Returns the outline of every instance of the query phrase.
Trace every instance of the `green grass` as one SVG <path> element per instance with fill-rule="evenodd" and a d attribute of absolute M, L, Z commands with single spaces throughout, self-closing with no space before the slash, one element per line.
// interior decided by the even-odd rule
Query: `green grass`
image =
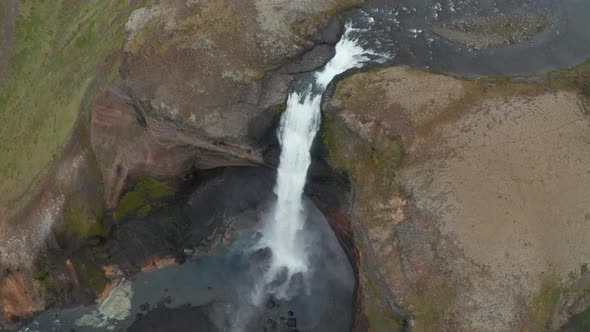
<path fill-rule="evenodd" d="M 563 330 L 566 332 L 589 331 L 590 331 L 590 309 L 583 312 L 572 317 L 564 328 Z"/>
<path fill-rule="evenodd" d="M 365 297 L 364 309 L 372 331 L 379 332 L 389 332 L 400 331 L 402 326 L 402 321 L 391 312 L 388 309 L 382 302 L 381 295 L 374 285 L 373 285 L 369 279 L 365 288 L 368 293 Z"/>
<path fill-rule="evenodd" d="M 84 198 L 82 194 L 77 193 L 71 197 L 67 201 L 64 208 L 64 232 L 71 240 L 74 245 L 79 245 L 85 239 L 92 236 L 106 235 L 107 230 L 103 223 L 104 209 L 102 197 L 97 195 Z"/>
<path fill-rule="evenodd" d="M 154 200 L 161 199 L 174 194 L 174 189 L 170 186 L 162 182 L 150 178 L 146 178 L 141 180 L 135 185 L 134 189 L 128 192 L 123 196 L 115 213 L 115 218 L 119 221 L 130 215 L 146 216 L 154 207 Z"/>
<path fill-rule="evenodd" d="M 286 109 L 287 108 L 287 104 L 285 103 L 281 103 L 283 104 L 278 105 L 274 110 L 275 113 L 279 114 L 283 113 Z"/>
<path fill-rule="evenodd" d="M 99 266 L 94 264 L 90 262 L 82 262 L 79 264 L 75 265 L 77 271 L 79 275 L 81 281 L 91 289 L 95 295 L 99 295 L 105 288 L 107 284 L 108 280 Z"/>
<path fill-rule="evenodd" d="M 457 297 L 456 289 L 444 280 L 437 278 L 425 289 L 419 292 L 415 298 L 411 301 L 414 305 L 413 314 L 414 312 L 416 323 L 422 328 L 428 330 L 436 330 L 436 327 L 442 325 L 442 321 L 452 309 L 456 303 Z"/>
<path fill-rule="evenodd" d="M 24 0 L 19 2 L 19 14 L 16 20 L 15 42 L 8 72 L 0 76 L 0 150 L 0 207 L 12 207 L 42 176 L 48 165 L 59 156 L 63 144 L 68 137 L 84 103 L 88 104 L 91 97 L 88 92 L 98 76 L 109 74 L 118 61 L 106 60 L 121 49 L 124 41 L 124 25 L 131 12 L 142 3 L 136 0 L 137 5 L 131 6 L 127 0 L 93 0 L 83 1 L 61 0 Z"/>
<path fill-rule="evenodd" d="M 32 276 L 34 280 L 42 281 L 49 277 L 49 272 L 48 272 L 45 270 L 38 270 L 34 272 L 33 272 Z"/>
<path fill-rule="evenodd" d="M 550 322 L 559 298 L 559 295 L 562 290 L 562 288 L 556 278 L 557 277 L 547 277 L 542 281 L 540 290 L 529 305 L 528 310 L 529 317 L 534 331 L 548 331 Z"/>
<path fill-rule="evenodd" d="M 573 66 L 555 70 L 545 74 L 544 76 L 554 77 L 557 76 L 563 76 L 580 73 L 581 72 L 587 72 L 590 68 L 590 58 L 589 58 L 584 61 L 578 64 Z"/>

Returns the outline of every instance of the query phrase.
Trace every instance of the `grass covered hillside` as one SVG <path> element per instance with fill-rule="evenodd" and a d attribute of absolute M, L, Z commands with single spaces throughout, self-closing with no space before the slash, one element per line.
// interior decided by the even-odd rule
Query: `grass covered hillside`
<path fill-rule="evenodd" d="M 115 74 L 124 37 L 124 24 L 133 10 L 143 5 L 145 1 L 115 0 L 23 0 L 16 2 L 16 17 L 7 11 L 13 0 L 6 0 L 0 10 L 2 45 L 7 45 L 0 55 L 3 64 L 0 76 L 0 177 L 0 211 L 13 207 L 26 193 L 34 187 L 50 163 L 57 157 L 79 115 L 99 87 Z"/>

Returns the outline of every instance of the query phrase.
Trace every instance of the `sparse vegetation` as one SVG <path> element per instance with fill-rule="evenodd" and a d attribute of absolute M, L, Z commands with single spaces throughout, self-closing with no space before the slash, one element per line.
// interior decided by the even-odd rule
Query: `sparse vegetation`
<path fill-rule="evenodd" d="M 275 108 L 275 113 L 279 114 L 283 113 L 286 109 L 287 108 L 287 104 L 285 103 L 283 103 L 281 104 Z"/>
<path fill-rule="evenodd" d="M 116 67 L 117 57 L 110 57 L 121 49 L 124 37 L 124 25 L 132 10 L 142 5 L 142 1 L 105 1 L 97 0 L 74 2 L 65 0 L 53 1 L 28 0 L 19 2 L 19 14 L 16 21 L 15 42 L 7 72 L 0 75 L 0 123 L 0 139 L 3 143 L 0 147 L 0 197 L 0 207 L 11 206 L 40 179 L 46 166 L 59 156 L 61 148 L 78 117 L 81 107 L 88 104 L 94 91 L 101 85 L 106 83 L 106 78 L 112 72 L 111 68 Z"/>
<path fill-rule="evenodd" d="M 32 278 L 38 281 L 42 281 L 46 279 L 49 275 L 49 274 L 50 273 L 45 270 L 38 270 L 34 272 L 33 271 Z"/>
<path fill-rule="evenodd" d="M 378 216 L 377 210 L 381 209 L 380 202 L 390 199 L 397 191 L 397 187 L 394 182 L 394 175 L 401 161 L 402 155 L 401 145 L 398 137 L 377 131 L 372 132 L 369 140 L 361 138 L 347 129 L 341 120 L 327 111 L 323 116 L 322 123 L 319 135 L 328 151 L 328 160 L 331 165 L 349 176 L 355 189 L 357 206 L 356 215 L 365 223 L 378 223 L 382 221 Z M 370 277 L 362 282 L 364 297 L 364 309 L 372 331 L 399 331 L 402 325 L 400 319 L 393 314 L 383 302 L 382 296 L 376 288 Z M 366 254 L 368 249 L 361 236 L 355 236 L 356 242 L 360 251 Z M 379 197 L 384 199 L 374 199 Z"/>
<path fill-rule="evenodd" d="M 453 306 L 456 300 L 456 290 L 450 285 L 444 281 L 439 280 L 434 282 L 417 296 L 413 301 L 415 318 L 417 323 L 425 330 L 436 330 L 437 326 L 443 326 L 441 320 L 444 319 L 447 313 Z"/>
<path fill-rule="evenodd" d="M 389 200 L 397 191 L 397 187 L 394 181 L 395 172 L 400 164 L 403 153 L 399 139 L 395 136 L 390 136 L 385 133 L 373 132 L 371 141 L 363 140 L 345 128 L 342 122 L 333 115 L 325 114 L 322 123 L 320 133 L 322 140 L 328 151 L 328 160 L 332 166 L 346 173 L 350 178 L 355 188 L 357 204 L 365 208 L 358 211 L 359 217 L 366 221 L 371 220 L 375 223 L 380 223 L 381 219 L 376 217 L 377 211 L 383 208 L 380 202 Z M 379 197 L 383 199 L 378 201 L 374 198 Z"/>
<path fill-rule="evenodd" d="M 568 90 L 577 92 L 581 98 L 582 107 L 586 114 L 590 114 L 590 59 L 587 59 L 586 61 L 577 66 L 563 70 L 550 73 L 547 76 L 549 84 L 556 89 Z"/>
<path fill-rule="evenodd" d="M 542 281 L 540 290 L 530 303 L 528 309 L 529 318 L 534 331 L 547 331 L 550 329 L 549 324 L 551 322 L 551 318 L 555 310 L 560 293 L 562 289 L 556 277 L 552 276 L 547 276 Z"/>
<path fill-rule="evenodd" d="M 94 293 L 96 295 L 100 294 L 106 286 L 108 280 L 99 266 L 88 261 L 85 261 L 75 265 L 76 269 L 80 276 L 81 282 L 85 283 Z"/>
<path fill-rule="evenodd" d="M 134 189 L 126 193 L 119 202 L 119 205 L 115 214 L 115 218 L 119 221 L 130 215 L 134 214 L 141 217 L 145 216 L 154 208 L 154 204 L 160 199 L 164 198 L 173 194 L 174 190 L 172 187 L 165 183 L 149 178 L 143 178 L 134 187 Z"/>
<path fill-rule="evenodd" d="M 103 203 L 101 197 L 95 197 L 90 201 L 85 201 L 83 195 L 73 195 L 67 202 L 64 208 L 64 231 L 67 236 L 71 238 L 73 243 L 78 244 L 87 237 L 94 236 L 105 235 L 106 229 L 102 222 L 104 211 Z"/>
<path fill-rule="evenodd" d="M 372 329 L 372 331 L 381 332 L 400 331 L 402 325 L 402 321 L 386 308 L 382 301 L 382 296 L 380 293 L 372 283 L 371 280 L 367 280 L 366 284 L 363 288 L 366 293 L 364 297 L 364 305 L 365 313 Z"/>
<path fill-rule="evenodd" d="M 568 323 L 564 328 L 563 331 L 567 332 L 590 331 L 590 309 L 585 311 L 572 317 Z"/>
<path fill-rule="evenodd" d="M 416 129 L 416 134 L 423 137 L 428 137 L 435 138 L 440 134 L 438 128 L 444 125 L 458 120 L 478 103 L 483 99 L 496 98 L 506 98 L 518 96 L 522 98 L 533 97 L 546 92 L 546 87 L 540 82 L 516 82 L 507 77 L 492 77 L 494 78 L 462 81 L 464 92 L 462 96 L 452 102 L 441 112 L 436 116 L 420 124 Z"/>

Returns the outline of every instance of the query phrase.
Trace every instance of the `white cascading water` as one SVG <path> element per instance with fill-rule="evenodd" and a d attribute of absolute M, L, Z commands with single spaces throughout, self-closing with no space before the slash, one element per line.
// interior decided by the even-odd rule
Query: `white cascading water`
<path fill-rule="evenodd" d="M 345 32 L 335 48 L 335 55 L 321 71 L 315 73 L 315 89 L 310 86 L 307 90 L 300 93 L 296 92 L 291 93 L 288 99 L 286 110 L 282 117 L 278 135 L 281 146 L 281 152 L 275 191 L 277 197 L 276 206 L 264 232 L 263 237 L 265 243 L 272 251 L 272 264 L 266 278 L 269 283 L 282 271 L 287 270 L 289 276 L 298 273 L 305 273 L 308 268 L 308 259 L 300 233 L 304 229 L 305 217 L 303 206 L 303 194 L 308 168 L 311 162 L 310 149 L 321 123 L 321 99 L 324 91 L 333 78 L 349 69 L 360 67 L 371 58 L 367 56 L 375 53 L 365 49 L 350 35 L 355 30 L 347 23 Z"/>

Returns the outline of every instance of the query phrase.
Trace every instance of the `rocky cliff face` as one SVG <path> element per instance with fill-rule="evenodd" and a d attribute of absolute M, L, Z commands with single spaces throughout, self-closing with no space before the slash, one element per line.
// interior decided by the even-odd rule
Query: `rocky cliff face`
<path fill-rule="evenodd" d="M 1 282 L 12 286 L 0 295 L 0 303 L 5 319 L 25 317 L 62 295 L 48 294 L 46 285 L 59 292 L 81 284 L 98 294 L 105 284 L 105 278 L 96 262 L 80 257 L 64 263 L 77 249 L 105 236 L 116 219 L 124 192 L 133 192 L 122 210 L 135 212 L 146 205 L 133 201 L 138 195 L 147 200 L 158 200 L 163 185 L 143 179 L 157 178 L 176 185 L 191 171 L 226 166 L 269 164 L 264 156 L 271 143 L 266 138 L 287 97 L 287 90 L 294 74 L 316 69 L 331 57 L 331 50 L 325 43 L 336 43 L 341 23 L 334 19 L 334 13 L 357 3 L 351 0 L 333 0 L 285 3 L 267 0 L 227 1 L 163 1 L 135 10 L 130 16 L 123 11 L 109 17 L 110 7 L 87 8 L 89 12 L 98 12 L 93 19 L 75 16 L 80 28 L 88 34 L 76 39 L 76 50 L 92 51 L 94 35 L 104 27 L 99 19 L 113 17 L 113 31 L 125 40 L 109 37 L 109 48 L 115 40 L 120 52 L 109 53 L 108 66 L 98 67 L 97 80 L 92 81 L 92 71 L 84 71 L 90 78 L 81 83 L 77 79 L 79 98 L 68 105 L 68 122 L 61 122 L 59 144 L 49 140 L 43 141 L 59 147 L 53 155 L 53 161 L 25 195 L 13 207 L 2 206 L 0 220 L 0 250 Z M 25 28 L 19 25 L 36 23 L 38 13 L 47 8 L 31 5 L 18 7 L 11 1 L 8 6 L 2 6 L 2 15 L 20 15 L 15 29 Z M 61 250 L 59 255 L 64 261 L 38 265 L 34 259 L 48 248 Z M 10 36 L 15 27 L 12 20 L 2 25 L 2 45 L 12 43 Z M 31 183 L 29 178 L 19 184 L 11 179 L 12 193 L 23 192 Z M 79 55 L 89 66 L 105 52 L 102 47 L 91 56 Z M 35 144 L 25 146 L 40 149 L 39 156 L 52 153 L 32 135 Z M 30 43 L 42 42 L 32 38 L 16 41 L 16 51 Z M 41 289 L 37 295 L 24 290 L 33 280 Z M 76 64 L 77 59 L 62 60 L 51 64 Z M 127 21 L 123 31 L 117 30 L 119 20 Z M 88 296 L 74 290 L 76 301 Z M 48 20 L 43 23 L 70 24 L 61 20 Z M 39 157 L 39 164 L 31 168 L 46 166 Z M 141 6 L 137 0 L 129 6 Z M 119 64 L 119 71 L 109 74 Z M 49 107 L 44 114 L 54 111 Z"/>
<path fill-rule="evenodd" d="M 270 1 L 240 1 L 194 2 L 171 1 L 134 11 L 126 25 L 125 59 L 121 69 L 122 78 L 105 94 L 99 96 L 94 103 L 91 120 L 91 141 L 104 177 L 108 208 L 115 207 L 127 176 L 131 173 L 141 173 L 162 178 L 179 174 L 191 167 L 198 169 L 237 165 L 264 165 L 263 155 L 267 144 L 261 141 L 271 127 L 273 117 L 285 102 L 288 88 L 294 74 L 315 69 L 329 59 L 330 53 L 327 47 L 315 43 L 336 42 L 338 29 L 333 36 L 318 33 L 321 24 L 330 25 L 328 18 L 337 10 L 352 5 L 352 1 L 325 1 L 309 6 L 303 3 L 291 5 L 285 8 Z M 309 52 L 287 66 L 282 66 L 287 60 L 303 54 L 305 46 Z"/>
<path fill-rule="evenodd" d="M 588 133 L 587 95 L 584 89 L 587 74 L 565 79 L 544 78 L 534 83 L 518 83 L 506 81 L 468 81 L 400 68 L 391 68 L 352 75 L 338 83 L 327 106 L 322 138 L 328 147 L 330 163 L 350 175 L 354 195 L 351 215 L 357 226 L 354 230 L 357 239 L 361 258 L 372 264 L 373 272 L 366 271 L 360 281 L 365 293 L 375 289 L 385 304 L 389 298 L 407 309 L 415 330 L 554 330 L 563 325 L 566 312 L 577 313 L 588 300 L 586 266 L 590 252 L 584 238 L 588 231 L 588 199 L 582 194 L 590 185 L 586 170 Z M 366 313 L 375 330 L 382 330 L 383 319 L 371 317 L 369 297 L 364 297 Z M 384 283 L 385 292 L 378 288 Z"/>

